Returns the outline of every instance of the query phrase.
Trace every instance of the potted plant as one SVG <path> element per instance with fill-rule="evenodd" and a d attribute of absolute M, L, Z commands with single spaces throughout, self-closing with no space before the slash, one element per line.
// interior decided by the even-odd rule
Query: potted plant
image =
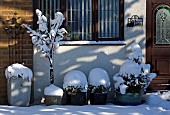
<path fill-rule="evenodd" d="M 61 105 L 62 104 L 63 90 L 60 88 L 52 84 L 51 85 L 45 88 L 44 90 L 45 100 L 45 104 L 48 105 L 56 105 L 54 104 Z"/>
<path fill-rule="evenodd" d="M 7 80 L 7 85 L 8 101 L 9 105 L 16 106 L 29 106 L 31 93 L 31 80 L 33 75 L 31 69 L 30 69 L 27 67 L 21 64 L 15 63 L 7 67 L 5 71 L 5 75 L 8 81 Z"/>
<path fill-rule="evenodd" d="M 86 101 L 87 103 L 86 99 L 87 101 L 87 88 L 88 86 L 86 76 L 81 71 L 77 70 L 73 70 L 69 72 L 65 75 L 63 83 L 63 88 L 65 92 L 67 95 L 67 100 L 66 98 L 67 102 L 65 103 L 69 104 L 74 105 L 83 105 L 87 104 Z"/>
<path fill-rule="evenodd" d="M 107 100 L 107 96 L 108 92 L 110 89 L 110 81 L 108 75 L 106 71 L 100 68 L 94 68 L 94 69 L 90 71 L 88 78 L 88 84 L 89 82 L 88 90 L 90 94 L 90 104 L 94 105 L 101 104 L 106 104 Z"/>
<path fill-rule="evenodd" d="M 29 32 L 31 37 L 32 35 L 32 43 L 39 48 L 40 52 L 41 50 L 43 54 L 44 54 L 46 58 L 48 58 L 50 65 L 49 71 L 50 75 L 49 74 L 50 82 L 51 83 L 49 86 L 45 87 L 46 89 L 43 93 L 51 91 L 51 88 L 56 90 L 57 89 L 59 89 L 56 85 L 55 88 L 54 88 L 54 84 L 53 67 L 53 60 L 54 50 L 59 47 L 59 43 L 63 38 L 65 33 L 67 33 L 68 32 L 64 29 L 66 28 L 61 28 L 61 26 L 64 20 L 65 20 L 64 15 L 60 12 L 56 12 L 55 14 L 55 18 L 53 19 L 47 19 L 42 13 L 39 9 L 36 9 L 36 14 L 38 18 L 37 25 L 38 23 L 38 29 L 36 30 L 32 30 L 27 24 L 23 24 L 28 30 L 28 34 Z M 45 95 L 45 99 L 49 100 L 50 99 L 52 100 L 50 101 L 44 101 L 47 102 L 47 105 L 60 103 L 60 99 L 59 102 L 56 102 L 56 101 L 58 97 L 55 95 L 43 94 Z M 48 90 L 50 91 L 45 91 Z M 49 95 L 49 99 L 48 97 Z M 49 22 L 51 23 L 48 23 Z M 52 103 L 49 103 L 50 102 Z"/>
<path fill-rule="evenodd" d="M 144 93 L 152 80 L 152 79 L 156 77 L 156 74 L 154 73 L 150 73 L 150 64 L 144 64 L 142 58 L 143 58 L 142 54 L 142 50 L 138 44 L 137 43 L 133 43 L 131 46 L 132 53 L 131 54 L 129 57 L 129 59 L 125 60 L 125 62 L 121 65 L 119 73 L 118 73 L 113 76 L 113 80 L 115 81 L 114 87 L 115 85 L 116 93 L 115 104 L 126 105 L 137 105 L 141 104 L 142 100 L 143 93 Z"/>

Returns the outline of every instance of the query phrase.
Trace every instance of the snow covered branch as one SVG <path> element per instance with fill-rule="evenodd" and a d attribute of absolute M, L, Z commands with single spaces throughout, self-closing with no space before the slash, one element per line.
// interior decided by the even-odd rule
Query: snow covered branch
<path fill-rule="evenodd" d="M 62 24 L 65 19 L 63 14 L 60 12 L 56 12 L 55 15 L 55 19 L 52 20 L 51 18 L 50 23 L 50 28 L 47 27 L 47 19 L 38 8 L 36 11 L 38 18 L 38 19 L 37 23 L 39 28 L 36 31 L 31 29 L 28 24 L 23 24 L 28 30 L 28 32 L 32 38 L 32 43 L 39 48 L 40 52 L 41 50 L 44 55 L 45 53 L 45 58 L 46 56 L 49 60 L 50 64 L 50 69 L 54 70 L 53 69 L 53 54 L 55 49 L 59 47 L 59 41 L 63 39 L 63 34 L 67 33 L 68 32 L 64 29 L 66 28 L 60 28 Z M 53 78 L 51 78 L 51 83 L 53 83 Z M 52 76 L 51 74 L 50 76 Z"/>

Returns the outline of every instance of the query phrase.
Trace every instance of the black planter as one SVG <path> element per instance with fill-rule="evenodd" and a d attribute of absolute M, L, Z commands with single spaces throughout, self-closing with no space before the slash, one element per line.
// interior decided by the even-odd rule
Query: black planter
<path fill-rule="evenodd" d="M 68 93 L 68 92 L 64 90 L 63 97 L 62 98 L 61 105 L 70 105 L 71 101 L 70 103 L 71 97 Z"/>
<path fill-rule="evenodd" d="M 102 105 L 106 104 L 107 100 L 107 93 L 90 93 L 90 104 L 95 105 Z"/>
<path fill-rule="evenodd" d="M 132 105 L 133 106 L 142 104 L 142 94 L 136 93 L 130 93 L 122 94 L 118 92 L 116 92 L 115 104 L 122 105 Z"/>
<path fill-rule="evenodd" d="M 70 97 L 70 102 L 67 103 L 70 103 L 72 105 L 86 105 L 87 103 L 87 93 L 85 92 L 79 92 L 75 93 L 68 93 L 68 100 Z"/>

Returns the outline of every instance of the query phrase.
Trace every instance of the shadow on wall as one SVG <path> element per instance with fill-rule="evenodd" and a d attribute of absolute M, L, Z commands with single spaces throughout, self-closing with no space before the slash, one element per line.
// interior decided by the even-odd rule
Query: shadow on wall
<path fill-rule="evenodd" d="M 124 55 L 125 53 L 123 49 L 123 46 L 90 46 L 86 45 L 88 46 L 62 46 L 59 48 L 57 53 L 54 58 L 55 59 L 54 62 L 55 63 L 54 65 L 55 73 L 54 71 L 55 79 L 55 83 L 60 84 L 58 85 L 62 86 L 63 78 L 66 73 L 71 70 L 76 69 L 77 69 L 85 73 L 86 77 L 93 68 L 97 68 L 96 67 L 105 69 L 108 73 L 110 77 L 113 75 L 115 70 L 118 70 L 120 65 L 119 64 L 123 61 L 125 56 Z M 114 65 L 116 67 L 113 69 Z"/>
<path fill-rule="evenodd" d="M 64 77 L 66 73 L 74 69 L 82 71 L 87 77 L 89 73 L 93 68 L 101 68 L 105 69 L 108 73 L 110 78 L 110 81 L 112 81 L 112 77 L 119 69 L 122 62 L 123 64 L 124 56 L 125 58 L 124 46 L 106 46 L 102 45 L 96 46 L 92 46 L 86 45 L 88 46 L 60 46 L 54 56 L 54 84 L 62 88 L 63 82 Z M 40 52 L 36 52 L 34 56 L 34 70 L 35 74 L 34 91 L 34 96 L 35 100 L 39 100 L 40 102 L 40 98 L 43 96 L 43 92 L 44 88 L 50 84 L 49 78 L 49 64 L 48 60 L 44 57 L 42 56 Z M 41 75 L 37 75 L 41 73 L 43 73 Z M 112 68 L 115 67 L 114 69 Z M 97 80 L 97 75 L 96 78 Z"/>

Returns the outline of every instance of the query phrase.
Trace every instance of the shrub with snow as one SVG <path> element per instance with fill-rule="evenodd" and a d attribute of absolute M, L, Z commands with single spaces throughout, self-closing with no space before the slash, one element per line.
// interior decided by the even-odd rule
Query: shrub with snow
<path fill-rule="evenodd" d="M 65 75 L 63 82 L 64 82 L 63 85 L 63 89 L 67 91 L 68 92 L 87 92 L 87 89 L 88 85 L 86 77 L 84 73 L 78 70 L 73 70 L 69 72 Z"/>
<path fill-rule="evenodd" d="M 5 75 L 7 79 L 13 78 L 17 78 L 20 77 L 24 79 L 28 79 L 30 82 L 33 76 L 33 74 L 31 70 L 32 69 L 30 69 L 27 67 L 21 64 L 16 63 L 14 64 L 13 64 L 7 67 L 5 71 Z"/>
<path fill-rule="evenodd" d="M 109 77 L 107 73 L 104 69 L 98 68 L 94 68 L 94 69 L 90 71 L 88 78 L 89 88 L 88 88 L 90 92 L 95 93 L 107 93 L 109 91 L 110 87 L 110 81 Z"/>
<path fill-rule="evenodd" d="M 152 80 L 152 79 L 156 77 L 156 74 L 154 73 L 150 73 L 150 64 L 144 64 L 142 60 L 143 56 L 142 55 L 142 50 L 138 44 L 137 43 L 133 43 L 131 46 L 132 53 L 129 57 L 129 59 L 125 60 L 125 61 L 120 68 L 120 69 L 119 73 L 118 73 L 113 76 L 113 80 L 115 81 L 115 86 L 116 90 L 122 94 L 129 93 L 141 93 L 141 91 L 145 91 L 146 89 L 149 85 Z"/>

